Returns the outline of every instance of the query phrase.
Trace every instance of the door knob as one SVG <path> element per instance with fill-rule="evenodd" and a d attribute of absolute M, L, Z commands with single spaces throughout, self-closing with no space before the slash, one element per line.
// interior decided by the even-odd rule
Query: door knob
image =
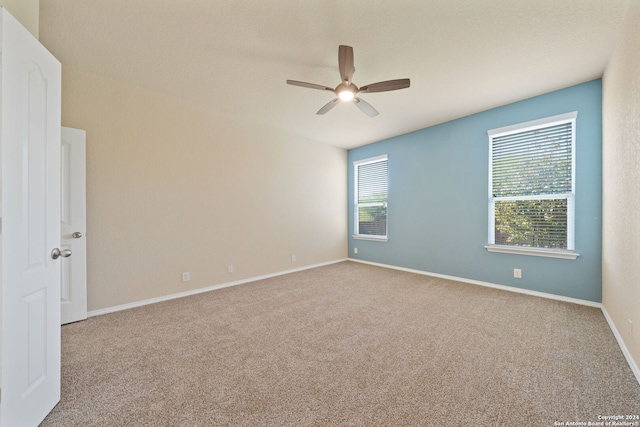
<path fill-rule="evenodd" d="M 51 257 L 55 260 L 61 257 L 67 258 L 67 257 L 71 256 L 72 252 L 71 250 L 67 249 L 61 250 L 58 248 L 54 248 L 51 253 Z"/>
<path fill-rule="evenodd" d="M 82 233 L 80 232 L 74 232 L 73 234 L 72 232 L 72 237 L 77 239 L 82 237 Z"/>

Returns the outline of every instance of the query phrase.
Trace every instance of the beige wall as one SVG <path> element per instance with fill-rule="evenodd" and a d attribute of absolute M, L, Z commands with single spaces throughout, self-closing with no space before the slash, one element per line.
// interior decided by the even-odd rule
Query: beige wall
<path fill-rule="evenodd" d="M 636 364 L 640 366 L 640 71 L 640 2 L 632 2 L 617 48 L 610 60 L 603 78 L 603 303 L 621 335 Z M 628 318 L 633 322 L 633 336 L 629 337 L 627 326 Z"/>
<path fill-rule="evenodd" d="M 39 37 L 39 0 L 0 0 L 0 5 L 4 6 L 13 16 L 37 38 Z"/>
<path fill-rule="evenodd" d="M 166 95 L 106 79 L 63 65 L 63 125 L 87 130 L 88 286 L 88 305 L 90 311 L 343 258 L 347 257 L 347 154 L 345 150 L 291 136 L 274 130 L 236 121 L 223 113 L 215 113 Z M 182 283 L 181 272 L 191 273 L 191 283 Z M 234 274 L 226 273 L 229 263 L 235 266 Z M 298 262 L 291 263 L 295 253 Z"/>

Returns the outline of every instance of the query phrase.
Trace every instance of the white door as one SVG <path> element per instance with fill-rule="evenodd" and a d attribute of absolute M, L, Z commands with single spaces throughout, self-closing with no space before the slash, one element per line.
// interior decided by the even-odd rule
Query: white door
<path fill-rule="evenodd" d="M 87 299 L 86 240 L 86 131 L 77 129 L 62 127 L 61 139 L 61 249 L 70 249 L 74 255 L 62 263 L 61 268 L 61 323 L 64 324 L 87 319 Z"/>
<path fill-rule="evenodd" d="M 1 351 L 0 368 L 1 380 L 0 425 L 4 427 L 37 426 L 60 399 L 60 265 L 63 258 L 53 259 L 53 250 L 59 250 L 60 238 L 60 159 L 61 67 L 59 62 L 26 30 L 4 9 L 0 7 L 1 61 L 0 147 L 1 211 L 2 223 L 1 246 Z"/>

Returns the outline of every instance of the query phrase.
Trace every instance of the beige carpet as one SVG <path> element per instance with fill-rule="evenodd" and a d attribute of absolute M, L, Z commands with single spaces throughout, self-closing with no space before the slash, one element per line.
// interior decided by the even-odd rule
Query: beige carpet
<path fill-rule="evenodd" d="M 41 426 L 516 426 L 553 426 L 555 421 L 598 421 L 598 415 L 640 414 L 640 388 L 600 310 L 592 308 L 350 262 L 336 264 L 99 317 L 62 327 L 62 400 Z"/>

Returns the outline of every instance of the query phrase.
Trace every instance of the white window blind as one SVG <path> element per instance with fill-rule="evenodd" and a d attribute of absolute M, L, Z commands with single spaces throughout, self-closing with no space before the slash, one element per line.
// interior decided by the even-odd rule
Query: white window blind
<path fill-rule="evenodd" d="M 489 132 L 490 146 L 490 182 L 489 209 L 490 222 L 489 244 L 557 250 L 574 250 L 574 227 L 575 113 L 563 115 Z"/>
<path fill-rule="evenodd" d="M 354 162 L 355 200 L 355 232 L 356 236 L 368 236 L 383 239 L 387 237 L 387 212 L 388 190 L 388 160 L 386 155 Z"/>

